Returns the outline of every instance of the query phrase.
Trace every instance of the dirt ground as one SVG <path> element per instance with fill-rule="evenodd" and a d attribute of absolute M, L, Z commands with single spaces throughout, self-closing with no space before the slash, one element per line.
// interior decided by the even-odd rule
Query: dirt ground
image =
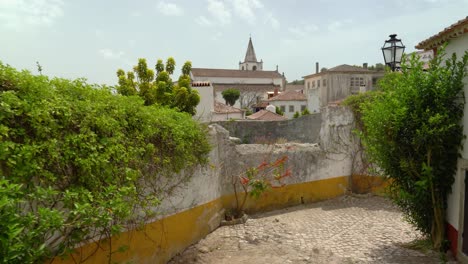
<path fill-rule="evenodd" d="M 320 263 L 441 263 L 440 255 L 433 252 L 427 253 L 408 249 L 402 246 L 421 237 L 419 233 L 402 219 L 402 213 L 387 200 L 381 197 L 374 196 L 364 197 L 345 196 L 334 199 L 307 205 L 303 205 L 261 214 L 254 215 L 244 224 L 220 227 L 205 238 L 172 259 L 169 263 L 174 264 L 183 263 L 234 264 L 241 263 L 249 264 Z"/>

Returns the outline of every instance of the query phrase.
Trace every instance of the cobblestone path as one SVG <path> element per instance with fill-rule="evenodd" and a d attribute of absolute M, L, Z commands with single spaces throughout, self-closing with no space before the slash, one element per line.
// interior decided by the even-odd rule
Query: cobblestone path
<path fill-rule="evenodd" d="M 262 214 L 254 215 L 244 224 L 220 227 L 208 236 L 173 259 L 170 264 L 185 263 L 233 264 L 242 263 L 253 264 L 314 263 L 440 263 L 438 255 L 434 253 L 427 255 L 420 252 L 401 247 L 401 243 L 406 243 L 418 238 L 419 234 L 407 223 L 403 221 L 401 212 L 386 199 L 376 196 L 359 198 L 351 196 L 345 196 L 334 199 L 311 204 L 298 206 Z"/>

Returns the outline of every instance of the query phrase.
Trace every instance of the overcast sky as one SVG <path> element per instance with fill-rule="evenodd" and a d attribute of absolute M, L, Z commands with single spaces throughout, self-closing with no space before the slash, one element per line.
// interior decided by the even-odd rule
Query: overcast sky
<path fill-rule="evenodd" d="M 0 0 L 0 61 L 20 69 L 28 69 L 37 74 L 36 60 L 42 65 L 44 74 L 69 78 L 85 77 L 91 82 L 113 85 L 117 80 L 115 73 L 119 67 L 129 71 L 139 58 L 146 58 L 152 67 L 158 58 L 166 59 L 171 56 L 175 58 L 178 70 L 185 60 L 191 60 L 194 67 L 237 69 L 239 61 L 244 59 L 249 35 L 251 35 L 258 60 L 264 60 L 264 70 L 274 70 L 279 64 L 279 71 L 284 72 L 289 82 L 314 72 L 316 61 L 320 62 L 320 67 L 331 67 L 341 64 L 361 65 L 364 61 L 373 64 L 383 62 L 381 47 L 391 33 L 397 33 L 409 51 L 413 51 L 416 44 L 468 15 L 468 0 L 396 0 L 392 1 L 358 0 L 210 0 Z"/>

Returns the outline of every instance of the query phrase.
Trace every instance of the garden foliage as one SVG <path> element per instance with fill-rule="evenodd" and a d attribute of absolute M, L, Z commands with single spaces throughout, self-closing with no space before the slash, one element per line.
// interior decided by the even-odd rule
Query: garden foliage
<path fill-rule="evenodd" d="M 137 65 L 130 71 L 126 72 L 120 68 L 117 72 L 118 82 L 117 90 L 120 94 L 128 96 L 138 95 L 144 99 L 146 105 L 150 105 L 155 104 L 163 106 L 167 106 L 192 115 L 196 115 L 196 107 L 200 101 L 200 97 L 197 90 L 193 90 L 191 87 L 190 71 L 192 66 L 190 61 L 185 62 L 182 68 L 182 74 L 175 85 L 170 77 L 174 73 L 175 67 L 175 60 L 170 57 L 164 66 L 162 60 L 158 60 L 155 66 L 156 72 L 148 67 L 146 59 L 140 58 Z"/>
<path fill-rule="evenodd" d="M 389 73 L 380 81 L 378 90 L 349 98 L 346 103 L 354 109 L 358 121 L 359 133 L 370 161 L 377 166 L 376 172 L 391 178 L 390 195 L 412 224 L 432 239 L 434 248 L 441 250 L 445 239 L 445 216 L 447 205 L 447 196 L 451 191 L 462 141 L 464 137 L 462 123 L 464 105 L 463 80 L 466 75 L 466 67 L 468 60 L 468 51 L 460 61 L 454 55 L 445 61 L 442 53 L 435 57 L 426 72 L 423 68 L 423 63 L 413 56 L 402 68 L 401 72 Z"/>
<path fill-rule="evenodd" d="M 167 192 L 171 191 L 190 175 L 186 168 L 206 163 L 209 146 L 204 129 L 191 119 L 189 114 L 158 106 L 146 106 L 140 97 L 115 95 L 105 87 L 87 84 L 84 80 L 49 79 L 44 76 L 34 76 L 26 71 L 20 72 L 0 62 L 0 263 L 34 263 L 70 252 L 78 243 L 105 238 L 130 228 L 154 216 L 156 207 Z M 185 176 L 173 176 L 183 170 Z"/>

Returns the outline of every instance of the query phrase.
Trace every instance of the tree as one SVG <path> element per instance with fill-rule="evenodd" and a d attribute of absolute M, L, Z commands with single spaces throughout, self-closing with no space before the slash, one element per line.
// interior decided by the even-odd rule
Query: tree
<path fill-rule="evenodd" d="M 146 105 L 156 104 L 178 109 L 180 111 L 189 113 L 193 116 L 196 112 L 196 107 L 201 100 L 197 91 L 192 89 L 190 76 L 191 66 L 191 62 L 187 61 L 182 68 L 182 74 L 179 78 L 178 82 L 175 86 L 171 78 L 176 65 L 174 58 L 168 58 L 165 66 L 161 59 L 157 60 L 155 67 L 156 72 L 148 68 L 147 64 L 145 59 L 140 58 L 137 65 L 130 71 L 126 73 L 121 69 L 117 70 L 118 82 L 117 91 L 124 96 L 129 96 L 138 95 L 144 99 Z"/>
<path fill-rule="evenodd" d="M 380 90 L 371 93 L 372 96 L 357 95 L 367 100 L 352 100 L 360 103 L 356 109 L 363 126 L 360 134 L 368 156 L 377 168 L 377 172 L 391 179 L 391 197 L 402 210 L 410 222 L 418 229 L 430 237 L 435 249 L 442 250 L 445 237 L 445 216 L 447 205 L 447 194 L 451 192 L 463 135 L 462 119 L 464 106 L 463 87 L 463 79 L 466 74 L 466 66 L 468 62 L 468 51 L 459 62 L 455 54 L 442 65 L 443 51 L 431 61 L 428 72 L 423 70 L 423 63 L 414 55 L 408 63 L 403 63 L 401 73 L 387 73 L 379 84 Z"/>
<path fill-rule="evenodd" d="M 240 91 L 236 89 L 230 88 L 231 89 L 224 90 L 222 93 L 222 95 L 227 105 L 228 104 L 232 107 L 239 98 L 240 96 Z"/>

